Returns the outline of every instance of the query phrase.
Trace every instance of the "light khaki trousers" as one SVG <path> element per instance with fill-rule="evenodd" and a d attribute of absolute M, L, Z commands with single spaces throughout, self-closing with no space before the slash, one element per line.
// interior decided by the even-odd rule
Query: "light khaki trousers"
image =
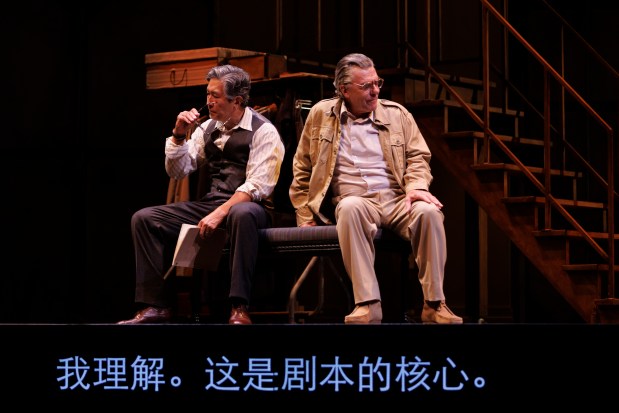
<path fill-rule="evenodd" d="M 405 195 L 396 195 L 391 189 L 360 196 L 349 196 L 341 199 L 336 206 L 336 223 L 341 251 L 344 265 L 352 282 L 355 304 L 381 299 L 379 287 L 374 267 L 375 251 L 373 240 L 378 228 L 388 228 L 406 240 L 410 240 L 413 256 L 419 271 L 418 276 L 425 300 L 434 301 L 444 300 L 443 284 L 446 259 L 446 239 L 443 222 L 444 214 L 434 205 L 421 201 L 413 202 L 410 212 L 406 210 Z"/>

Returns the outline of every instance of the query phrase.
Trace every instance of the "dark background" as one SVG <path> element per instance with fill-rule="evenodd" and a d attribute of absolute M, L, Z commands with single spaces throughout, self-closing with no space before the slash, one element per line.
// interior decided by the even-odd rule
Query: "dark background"
<path fill-rule="evenodd" d="M 112 322 L 128 316 L 133 309 L 134 263 L 129 223 L 132 214 L 139 208 L 165 202 L 168 179 L 163 167 L 163 146 L 178 112 L 203 103 L 204 95 L 201 88 L 146 90 L 144 54 L 212 47 L 224 47 L 281 54 L 290 57 L 289 69 L 295 70 L 294 62 L 303 59 L 333 65 L 343 55 L 357 50 L 369 54 L 380 69 L 397 64 L 396 1 L 323 1 L 319 26 L 316 1 L 284 2 L 283 15 L 277 15 L 277 1 L 95 1 L 78 4 L 61 1 L 23 0 L 2 12 L 0 19 L 4 103 L 1 116 L 4 134 L 2 171 L 7 183 L 4 195 L 4 255 L 0 286 L 0 323 L 85 323 Z M 594 1 L 568 6 L 558 1 L 552 2 L 598 51 L 617 68 L 617 2 Z M 443 2 L 453 20 L 449 30 L 461 30 L 463 38 L 478 35 L 474 21 L 479 15 L 477 1 L 448 0 Z M 528 35 L 543 45 L 545 34 L 539 28 L 538 1 L 528 1 L 511 16 Z M 463 292 L 447 285 L 446 289 L 460 308 L 464 308 Z M 438 179 L 432 190 L 441 196 L 449 190 Z M 449 242 L 466 243 L 454 229 Z M 360 26 L 360 4 L 365 2 L 365 25 Z M 477 51 L 451 46 L 463 53 L 475 55 Z M 461 287 L 465 281 L 454 275 L 452 283 Z M 568 65 L 580 66 L 581 62 L 572 61 Z"/>
<path fill-rule="evenodd" d="M 308 407 L 324 408 L 328 403 L 343 402 L 354 408 L 381 407 L 393 412 L 402 402 L 418 408 L 453 407 L 455 411 L 464 404 L 475 404 L 482 413 L 512 408 L 524 410 L 532 404 L 567 412 L 575 403 L 602 408 L 614 400 L 616 381 L 607 378 L 607 372 L 618 367 L 619 361 L 612 356 L 619 331 L 614 325 L 546 325 L 536 324 L 433 326 L 382 325 L 378 326 L 300 325 L 255 325 L 238 328 L 221 325 L 167 325 L 126 327 L 112 325 L 4 326 L 3 331 L 15 338 L 4 346 L 6 353 L 22 357 L 8 357 L 3 364 L 3 373 L 10 378 L 2 388 L 3 401 L 14 401 L 25 407 L 53 406 L 73 408 L 109 407 L 118 409 L 119 403 L 135 402 L 156 412 L 186 404 L 204 403 L 207 408 L 220 401 L 251 412 L 257 406 L 267 406 L 273 411 L 301 411 Z M 267 375 L 262 387 L 278 389 L 274 391 L 243 389 L 250 380 L 259 381 L 256 376 L 246 375 L 250 358 L 270 361 L 268 372 L 276 372 L 275 376 Z M 146 387 L 132 387 L 139 375 L 133 376 L 134 364 L 138 360 L 161 359 L 162 367 Z M 283 389 L 286 370 L 284 360 L 303 359 L 307 365 L 302 388 Z M 221 378 L 220 387 L 229 389 L 234 385 L 223 377 L 227 370 L 222 357 L 235 364 L 229 372 L 239 390 L 205 389 L 206 385 Z M 361 363 L 366 363 L 364 389 L 360 389 Z M 327 376 L 334 364 L 342 365 L 340 375 Z M 585 338 L 576 350 L 570 344 L 575 336 Z M 46 344 L 29 353 L 24 349 L 41 342 Z M 172 385 L 172 377 L 179 377 L 181 384 L 178 388 Z M 113 362 L 127 370 L 112 370 Z M 214 362 L 223 366 L 212 374 Z M 376 371 L 369 372 L 368 364 L 377 366 Z M 373 378 L 371 389 L 367 384 L 370 374 Z M 408 380 L 403 390 L 401 380 Z M 158 391 L 153 383 L 159 379 Z M 411 374 L 402 376 L 404 369 Z M 67 368 L 76 365 L 83 369 Z"/>

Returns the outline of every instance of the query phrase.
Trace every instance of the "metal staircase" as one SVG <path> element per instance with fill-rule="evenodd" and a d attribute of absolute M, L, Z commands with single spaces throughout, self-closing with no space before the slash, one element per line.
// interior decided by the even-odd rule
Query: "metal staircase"
<path fill-rule="evenodd" d="M 507 1 L 500 13 L 489 1 L 481 0 L 482 79 L 477 81 L 446 73 L 444 65 L 437 69 L 432 51 L 432 2 L 427 1 L 425 50 L 421 52 L 409 43 L 405 45 L 407 59 L 412 58 L 414 62 L 394 71 L 382 71 L 382 76 L 402 79 L 390 92 L 393 97 L 423 94 L 423 98 L 407 103 L 422 131 L 435 158 L 450 171 L 459 184 L 503 231 L 510 240 L 587 323 L 619 323 L 619 300 L 617 296 L 616 276 L 618 268 L 615 250 L 617 242 L 615 218 L 615 173 L 617 129 L 616 124 L 617 106 L 612 121 L 595 110 L 564 77 L 563 70 L 556 70 L 506 19 Z M 527 94 L 508 76 L 511 66 L 509 59 L 515 49 L 520 59 L 525 54 L 530 60 L 528 76 L 538 76 L 540 86 L 534 96 Z M 618 90 L 619 76 L 611 67 L 612 87 Z M 503 62 L 498 67 L 490 62 Z"/>

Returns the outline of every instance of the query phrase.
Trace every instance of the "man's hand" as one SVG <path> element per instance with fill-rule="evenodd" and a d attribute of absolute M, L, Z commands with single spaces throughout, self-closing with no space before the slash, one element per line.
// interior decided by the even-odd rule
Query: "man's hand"
<path fill-rule="evenodd" d="M 413 202 L 418 201 L 423 201 L 435 205 L 439 210 L 442 209 L 443 205 L 437 198 L 428 191 L 420 190 L 414 190 L 416 189 L 410 191 L 410 192 L 406 194 L 406 201 L 407 210 L 410 211 L 411 206 Z"/>
<path fill-rule="evenodd" d="M 192 124 L 199 119 L 200 115 L 197 109 L 193 108 L 191 110 L 187 111 L 180 112 L 176 120 L 175 126 L 173 130 L 173 136 L 184 136 Z"/>
<path fill-rule="evenodd" d="M 203 218 L 198 222 L 199 233 L 202 238 L 207 238 L 210 234 L 212 232 L 219 227 L 220 223 L 224 220 L 225 216 L 219 208 L 214 211 Z"/>

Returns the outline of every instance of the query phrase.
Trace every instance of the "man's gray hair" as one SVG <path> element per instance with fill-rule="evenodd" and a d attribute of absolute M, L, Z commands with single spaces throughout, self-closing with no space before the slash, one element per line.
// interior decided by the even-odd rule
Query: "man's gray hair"
<path fill-rule="evenodd" d="M 246 107 L 249 102 L 249 94 L 251 87 L 251 80 L 249 75 L 246 71 L 239 67 L 231 65 L 220 65 L 212 68 L 208 73 L 206 79 L 208 81 L 212 79 L 218 79 L 223 83 L 225 96 L 228 100 L 232 100 L 238 96 L 242 97 L 241 107 Z"/>
<path fill-rule="evenodd" d="M 368 69 L 374 67 L 374 63 L 372 59 L 363 54 L 357 53 L 345 55 L 338 63 L 335 70 L 335 76 L 333 84 L 336 90 L 335 93 L 337 97 L 343 98 L 339 86 L 344 85 L 351 83 L 351 67 L 358 67 L 362 69 Z"/>

